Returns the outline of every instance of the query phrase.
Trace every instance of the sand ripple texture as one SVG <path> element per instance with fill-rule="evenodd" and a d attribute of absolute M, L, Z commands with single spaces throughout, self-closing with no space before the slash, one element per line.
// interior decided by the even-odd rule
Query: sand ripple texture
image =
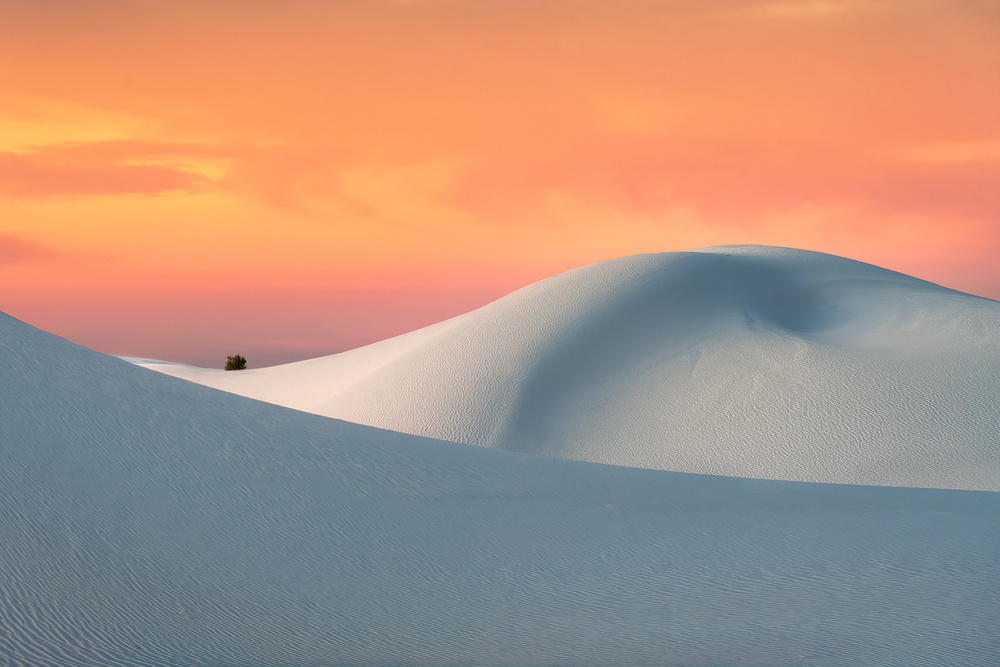
<path fill-rule="evenodd" d="M 153 363 L 150 368 L 229 391 L 310 412 L 409 433 L 482 446 L 621 465 L 677 471 L 803 481 L 988 490 L 1000 490 L 1000 304 L 860 262 L 815 252 L 754 246 L 728 246 L 691 252 L 642 255 L 597 263 L 538 282 L 478 310 L 434 326 L 347 353 L 276 367 L 235 373 Z"/>
<path fill-rule="evenodd" d="M 719 477 L 610 466 L 444 442 L 324 418 L 229 394 L 143 370 L 0 316 L 0 665 L 13 666 L 627 665 L 864 666 L 1000 665 L 997 492 L 854 486 Z"/>

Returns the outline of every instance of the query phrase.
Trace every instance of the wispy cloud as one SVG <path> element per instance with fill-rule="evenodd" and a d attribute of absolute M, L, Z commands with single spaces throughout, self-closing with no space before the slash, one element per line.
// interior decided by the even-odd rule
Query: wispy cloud
<path fill-rule="evenodd" d="M 778 19 L 790 19 L 794 20 L 811 19 L 821 19 L 854 15 L 875 10 L 879 4 L 868 0 L 789 0 L 785 1 L 762 2 L 751 6 L 748 12 L 754 15 Z"/>
<path fill-rule="evenodd" d="M 994 141 L 943 142 L 924 144 L 913 144 L 901 147 L 889 152 L 889 157 L 916 162 L 931 163 L 1000 163 L 1000 140 Z"/>
<path fill-rule="evenodd" d="M 41 197 L 63 195 L 106 195 L 136 193 L 147 194 L 176 190 L 202 190 L 210 187 L 214 179 L 224 174 L 227 169 L 225 157 L 217 147 L 197 144 L 176 144 L 124 140 L 116 141 L 63 143 L 36 147 L 22 152 L 0 151 L 0 194 L 13 197 Z"/>

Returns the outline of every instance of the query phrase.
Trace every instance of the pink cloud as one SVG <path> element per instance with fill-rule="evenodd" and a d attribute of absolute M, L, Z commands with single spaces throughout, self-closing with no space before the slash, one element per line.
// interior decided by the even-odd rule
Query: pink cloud
<path fill-rule="evenodd" d="M 940 214 L 980 218 L 992 216 L 1000 207 L 1000 162 L 931 162 L 884 158 L 823 147 L 794 146 L 786 150 L 758 145 L 663 144 L 600 149 L 587 154 L 535 156 L 528 162 L 484 162 L 456 187 L 456 199 L 465 206 L 498 211 L 515 210 L 545 191 L 583 192 L 640 212 L 656 211 L 668 206 L 686 206 L 708 219 L 739 221 L 749 226 L 764 213 L 804 206 L 846 204 L 885 214 Z"/>
<path fill-rule="evenodd" d="M 6 234 L 0 234 L 0 265 L 8 265 L 29 262 L 54 260 L 64 258 L 62 253 L 46 245 L 21 236 Z"/>

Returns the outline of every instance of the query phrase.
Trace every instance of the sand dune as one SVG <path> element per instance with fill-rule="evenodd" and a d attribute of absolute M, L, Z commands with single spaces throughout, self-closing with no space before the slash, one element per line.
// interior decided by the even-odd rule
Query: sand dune
<path fill-rule="evenodd" d="M 337 421 L 235 396 L 153 373 L 67 342 L 0 314 L 0 664 L 7 665 L 679 665 L 998 665 L 998 494 L 989 492 L 837 485 L 730 478 L 618 467 L 454 444 Z M 399 360 L 419 349 L 428 361 L 436 344 L 472 325 L 504 327 L 507 304 L 501 303 L 476 314 L 385 345 Z M 610 280 L 624 265 L 610 264 L 591 277 L 607 287 L 605 302 L 565 303 L 548 321 L 558 331 L 575 306 L 601 324 L 622 283 Z M 679 340 L 703 340 L 665 312 L 648 316 Z M 556 292 L 579 276 L 569 274 L 527 292 Z M 578 330 L 566 338 L 580 350 L 596 345 Z M 370 365 L 362 375 L 375 378 L 376 355 L 367 350 Z M 638 259 L 640 275 L 659 259 Z M 719 285 L 702 285 L 703 295 L 725 289 Z M 549 359 L 547 368 L 560 369 L 565 360 Z M 772 336 L 779 324 L 758 325 Z"/>
<path fill-rule="evenodd" d="M 989 490 L 1000 490 L 1000 304 L 870 265 L 816 252 L 753 246 L 730 246 L 689 252 L 642 255 L 594 264 L 535 283 L 481 309 L 425 329 L 342 354 L 281 366 L 234 373 L 146 362 L 146 367 L 224 390 L 306 411 L 398 431 L 476 445 L 597 462 L 677 471 L 804 481 Z"/>

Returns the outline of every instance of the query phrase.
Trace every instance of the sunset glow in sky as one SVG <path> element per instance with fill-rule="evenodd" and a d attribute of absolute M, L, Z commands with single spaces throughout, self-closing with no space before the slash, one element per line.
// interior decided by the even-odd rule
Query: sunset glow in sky
<path fill-rule="evenodd" d="M 737 243 L 791 246 L 847 256 L 1000 300 L 1000 2 L 993 0 L 238 0 L 0 0 L 0 311 L 107 353 L 152 357 L 215 366 L 239 351 L 256 367 L 339 351 L 457 315 L 550 274 L 611 257 Z"/>

